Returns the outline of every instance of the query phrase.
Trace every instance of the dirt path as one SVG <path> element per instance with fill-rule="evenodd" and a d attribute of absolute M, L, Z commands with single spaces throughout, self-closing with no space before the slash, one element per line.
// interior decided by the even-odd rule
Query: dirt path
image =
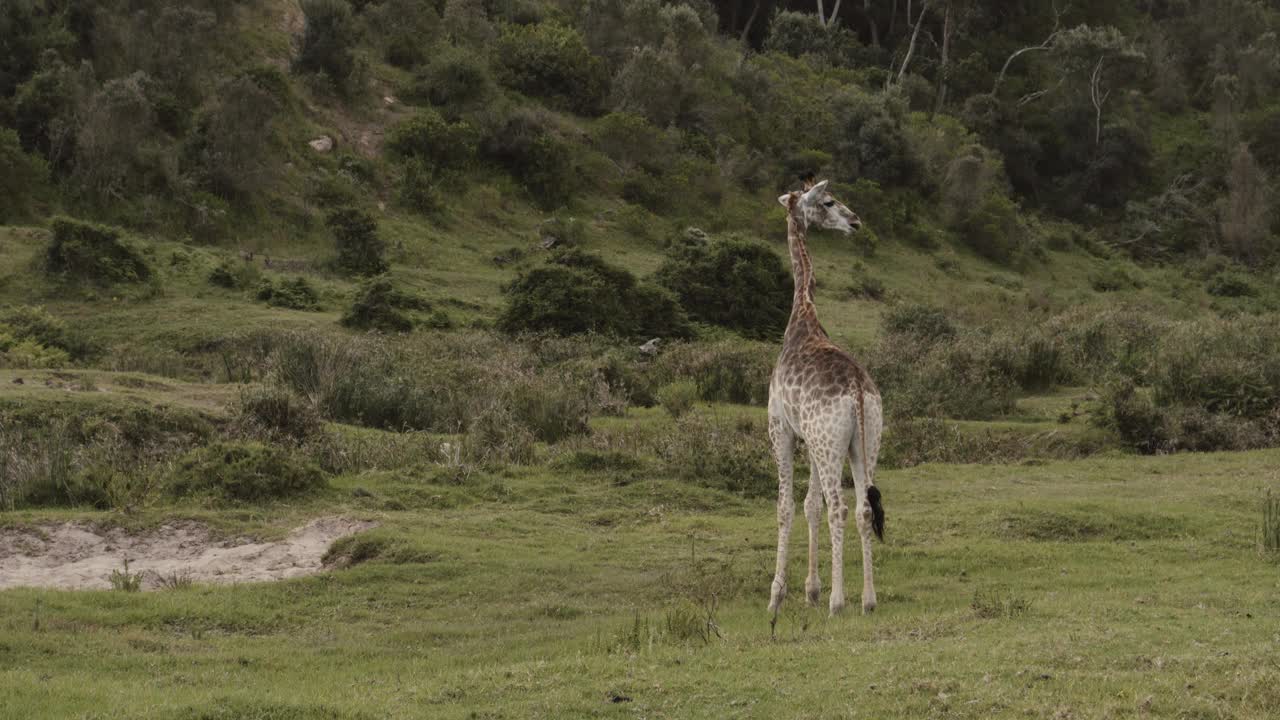
<path fill-rule="evenodd" d="M 316 573 L 322 569 L 321 558 L 336 539 L 373 527 L 375 523 L 338 517 L 319 518 L 292 532 L 284 541 L 256 543 L 242 540 L 216 540 L 203 524 L 186 521 L 169 524 L 147 534 L 130 535 L 117 528 L 102 530 L 80 522 L 34 528 L 0 530 L 0 589 L 19 587 L 40 587 L 64 589 L 108 589 L 112 570 L 121 570 L 127 557 L 130 572 L 143 574 L 143 589 L 158 589 L 162 578 L 185 577 L 196 583 L 236 583 L 278 580 Z"/>

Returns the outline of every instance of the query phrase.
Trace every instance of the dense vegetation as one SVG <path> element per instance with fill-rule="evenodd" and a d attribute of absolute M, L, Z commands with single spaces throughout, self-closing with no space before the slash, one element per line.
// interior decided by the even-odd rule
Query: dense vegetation
<path fill-rule="evenodd" d="M 859 347 L 899 418 L 995 419 L 1015 412 L 1018 398 L 1064 386 L 1090 387 L 1089 422 L 1144 452 L 1271 445 L 1280 437 L 1272 315 L 1278 227 L 1269 179 L 1280 165 L 1280 14 L 1263 2 L 1230 0 L 1139 5 L 1035 2 L 1005 9 L 959 0 L 834 4 L 764 0 L 508 0 L 436 2 L 313 0 L 301 3 L 125 0 L 89 4 L 19 0 L 0 12 L 0 158 L 5 222 L 49 223 L 53 233 L 38 251 L 49 311 L 22 305 L 0 325 L 0 355 L 8 366 L 138 367 L 178 375 L 217 365 L 225 380 L 265 380 L 239 332 L 125 349 L 113 335 L 75 341 L 76 325 L 57 318 L 57 294 L 155 304 L 197 272 L 209 287 L 275 308 L 333 317 L 352 330 L 399 334 L 469 325 L 513 335 L 590 333 L 628 341 L 694 339 L 703 356 L 696 367 L 664 355 L 661 372 L 619 350 L 556 359 L 593 372 L 597 389 L 581 414 L 654 403 L 670 382 L 710 400 L 760 403 L 770 349 L 723 338 L 772 340 L 785 324 L 791 294 L 772 197 L 802 172 L 819 172 L 868 223 L 851 244 L 861 258 L 849 275 L 819 271 L 847 303 L 890 303 L 879 339 Z M 390 346 L 374 354 L 387 370 L 353 407 L 346 389 L 285 383 L 332 419 L 392 428 L 459 429 L 484 419 L 526 425 L 531 437 L 554 438 L 524 400 L 508 396 L 501 411 L 417 406 L 422 393 L 399 364 L 418 351 Z M 503 292 L 479 307 L 456 300 L 435 280 L 462 268 L 420 249 L 422 235 L 455 243 L 537 217 L 537 241 L 495 254 Z M 1006 296 L 1024 294 L 1026 307 L 997 320 L 929 293 L 888 287 L 873 268 L 884 252 L 920 252 L 959 286 L 981 273 Z M 1180 274 L 1160 309 L 1085 312 L 1078 292 L 1027 288 L 1020 276 L 1055 272 L 1071 256 L 1089 258 L 1088 284 L 1100 297 L 1143 290 L 1149 278 Z M 658 256 L 634 272 L 619 246 Z M 284 30 L 261 29 L 284 12 Z"/>

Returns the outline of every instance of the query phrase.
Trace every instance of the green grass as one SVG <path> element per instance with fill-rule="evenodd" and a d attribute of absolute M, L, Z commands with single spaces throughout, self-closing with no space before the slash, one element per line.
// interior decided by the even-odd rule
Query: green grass
<path fill-rule="evenodd" d="M 1272 716 L 1280 710 L 1276 568 L 1256 553 L 1256 531 L 1262 486 L 1275 483 L 1280 451 L 1087 460 L 1034 466 L 929 466 L 879 473 L 889 517 L 888 542 L 875 546 L 880 610 L 829 619 L 792 591 L 773 640 L 765 609 L 773 552 L 773 506 L 644 474 L 620 488 L 608 474 L 534 468 L 483 476 L 462 487 L 435 486 L 415 473 L 373 473 L 336 479 L 337 491 L 305 509 L 312 514 L 340 512 L 378 520 L 382 526 L 345 549 L 361 561 L 326 575 L 281 583 L 142 593 L 19 590 L 0 593 L 0 713 L 7 717 L 440 717 L 981 717 Z M 682 639 L 668 628 L 705 592 L 719 589 L 718 640 Z M 791 588 L 803 585 L 803 522 L 793 535 Z M 858 553 L 846 554 L 850 597 L 857 598 Z M 436 497 L 451 492 L 466 502 L 451 507 Z"/>

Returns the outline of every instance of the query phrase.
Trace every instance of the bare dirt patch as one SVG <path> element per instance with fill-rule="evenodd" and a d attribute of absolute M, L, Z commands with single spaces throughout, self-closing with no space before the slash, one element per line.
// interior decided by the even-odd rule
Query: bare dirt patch
<path fill-rule="evenodd" d="M 271 581 L 313 574 L 323 569 L 322 558 L 334 540 L 374 527 L 375 523 L 339 517 L 319 518 L 291 532 L 282 542 L 256 542 L 242 538 L 230 540 L 218 539 L 204 524 L 186 521 L 167 524 L 151 532 L 132 535 L 119 528 L 103 529 L 80 523 L 0 530 L 0 588 L 35 587 L 66 589 L 109 589 L 112 570 L 121 570 L 127 557 L 130 572 L 143 574 L 143 589 L 158 589 L 162 578 L 185 577 L 196 583 L 237 583 Z"/>

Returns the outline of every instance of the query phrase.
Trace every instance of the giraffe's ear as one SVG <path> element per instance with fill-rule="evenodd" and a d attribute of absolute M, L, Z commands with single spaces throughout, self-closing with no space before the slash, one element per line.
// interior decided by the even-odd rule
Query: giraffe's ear
<path fill-rule="evenodd" d="M 815 184 L 803 195 L 802 202 L 807 205 L 814 205 L 823 196 L 829 181 L 824 180 Z"/>
<path fill-rule="evenodd" d="M 789 208 L 790 194 L 779 195 L 778 199 L 779 203 L 784 207 Z"/>

